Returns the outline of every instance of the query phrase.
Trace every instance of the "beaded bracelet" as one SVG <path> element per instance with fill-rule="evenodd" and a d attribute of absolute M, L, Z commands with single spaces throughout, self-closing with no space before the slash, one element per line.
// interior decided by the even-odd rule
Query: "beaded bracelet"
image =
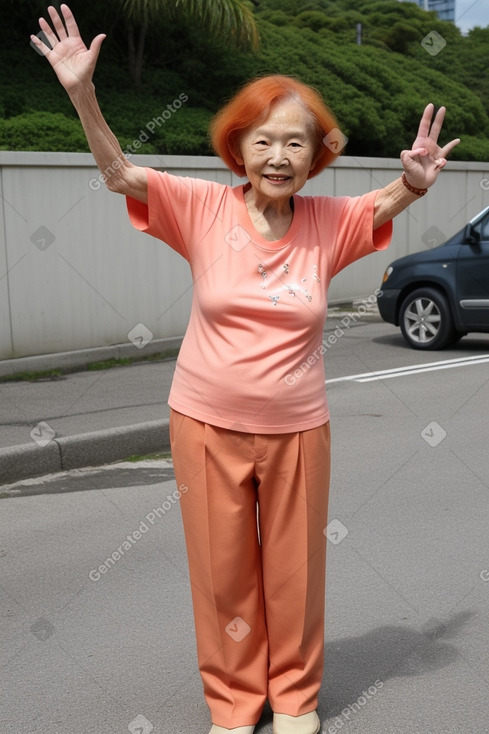
<path fill-rule="evenodd" d="M 420 197 L 425 195 L 426 194 L 428 190 L 427 188 L 421 189 L 413 187 L 407 180 L 405 172 L 403 172 L 401 179 L 405 187 L 412 193 Z"/>

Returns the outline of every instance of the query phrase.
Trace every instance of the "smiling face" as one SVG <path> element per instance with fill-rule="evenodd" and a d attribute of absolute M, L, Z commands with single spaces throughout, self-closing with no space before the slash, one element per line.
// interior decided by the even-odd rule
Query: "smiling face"
<path fill-rule="evenodd" d="M 316 137 L 311 117 L 303 105 L 293 99 L 289 98 L 278 103 L 272 108 L 268 117 L 250 128 L 241 138 L 239 144 L 240 155 L 236 157 L 237 161 L 245 166 L 247 176 L 255 193 L 258 197 L 276 201 L 287 200 L 303 187 L 313 166 L 316 149 Z"/>

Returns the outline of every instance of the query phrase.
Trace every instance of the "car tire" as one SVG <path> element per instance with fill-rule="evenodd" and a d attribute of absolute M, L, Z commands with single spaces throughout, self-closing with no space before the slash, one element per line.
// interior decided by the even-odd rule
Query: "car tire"
<path fill-rule="evenodd" d="M 456 331 L 448 302 L 444 294 L 434 288 L 424 287 L 411 292 L 403 301 L 400 311 L 400 328 L 405 339 L 412 348 L 423 350 L 435 350 L 442 349 L 457 341 L 461 335 Z"/>

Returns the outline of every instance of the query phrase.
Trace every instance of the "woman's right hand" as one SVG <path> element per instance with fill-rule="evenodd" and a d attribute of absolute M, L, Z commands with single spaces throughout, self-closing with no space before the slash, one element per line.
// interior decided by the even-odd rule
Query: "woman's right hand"
<path fill-rule="evenodd" d="M 73 15 L 67 5 L 63 4 L 60 7 L 60 15 L 54 7 L 50 6 L 48 11 L 54 30 L 43 17 L 39 19 L 39 25 L 52 49 L 37 36 L 31 35 L 31 41 L 41 54 L 45 56 L 53 68 L 60 82 L 68 93 L 91 82 L 102 43 L 105 38 L 105 34 L 101 34 L 95 37 L 88 49 L 82 39 Z"/>

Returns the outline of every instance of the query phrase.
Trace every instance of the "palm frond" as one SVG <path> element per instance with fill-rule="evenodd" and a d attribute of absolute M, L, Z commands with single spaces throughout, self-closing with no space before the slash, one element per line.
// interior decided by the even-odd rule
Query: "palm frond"
<path fill-rule="evenodd" d="M 223 38 L 230 37 L 238 47 L 248 47 L 256 50 L 258 46 L 258 33 L 250 3 L 246 0 L 122 0 L 122 8 L 127 17 L 134 22 L 149 22 L 159 19 L 165 19 L 170 23 L 176 17 L 184 17 L 190 22 L 197 24 L 213 35 Z"/>
<path fill-rule="evenodd" d="M 250 47 L 254 49 L 258 48 L 258 33 L 250 4 L 244 0 L 174 0 L 176 8 L 184 11 L 185 15 L 199 22 L 214 35 L 221 37 L 231 36 L 237 45 Z"/>

